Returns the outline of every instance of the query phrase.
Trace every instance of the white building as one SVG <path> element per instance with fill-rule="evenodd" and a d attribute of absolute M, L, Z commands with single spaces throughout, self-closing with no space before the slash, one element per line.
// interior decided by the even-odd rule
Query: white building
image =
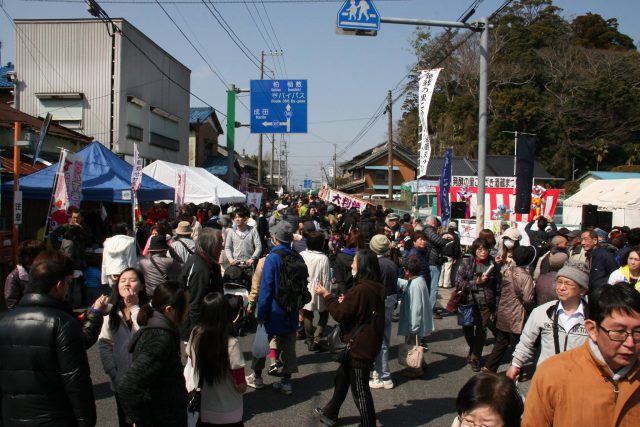
<path fill-rule="evenodd" d="M 44 117 L 48 111 L 58 123 L 98 140 L 116 153 L 123 154 L 130 162 L 134 143 L 138 143 L 140 155 L 149 161 L 164 160 L 184 164 L 188 164 L 189 110 L 190 70 L 174 58 L 124 19 L 112 20 L 119 30 L 112 38 L 105 23 L 95 19 L 57 20 L 16 20 L 16 72 L 18 84 L 16 108 L 29 114 Z"/>

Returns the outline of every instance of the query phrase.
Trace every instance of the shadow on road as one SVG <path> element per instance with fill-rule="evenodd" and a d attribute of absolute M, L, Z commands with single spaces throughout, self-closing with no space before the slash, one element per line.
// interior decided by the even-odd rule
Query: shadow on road
<path fill-rule="evenodd" d="M 96 400 L 108 399 L 113 397 L 113 393 L 111 390 L 109 382 L 101 382 L 103 383 L 94 384 L 93 389 L 95 401 Z"/>
<path fill-rule="evenodd" d="M 435 398 L 433 399 L 421 399 L 409 400 L 404 403 L 396 405 L 392 408 L 384 410 L 378 413 L 378 419 L 383 426 L 426 426 L 432 421 L 452 412 L 455 408 L 455 398 Z"/>

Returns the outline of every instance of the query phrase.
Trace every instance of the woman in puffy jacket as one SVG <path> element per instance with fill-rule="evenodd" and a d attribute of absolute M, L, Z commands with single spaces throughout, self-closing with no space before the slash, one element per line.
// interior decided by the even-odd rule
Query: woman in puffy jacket
<path fill-rule="evenodd" d="M 127 418 L 137 427 L 153 426 L 187 427 L 187 395 L 181 360 L 181 342 L 178 327 L 183 321 L 188 311 L 188 304 L 185 292 L 177 282 L 168 282 L 156 287 L 151 302 L 140 309 L 137 319 L 140 328 L 131 340 L 129 351 L 133 353 L 133 363 L 120 381 L 117 390 L 121 404 Z"/>
<path fill-rule="evenodd" d="M 24 294 L 29 280 L 29 269 L 37 255 L 45 250 L 45 246 L 42 242 L 35 240 L 27 240 L 21 242 L 18 246 L 17 260 L 18 262 L 15 268 L 10 272 L 5 281 L 4 296 L 6 307 L 9 309 L 14 309 Z"/>
<path fill-rule="evenodd" d="M 496 372 L 503 356 L 509 346 L 516 346 L 528 315 L 534 306 L 535 296 L 533 280 L 527 268 L 535 261 L 536 251 L 533 246 L 519 246 L 514 249 L 512 256 L 515 265 L 507 267 L 503 272 L 497 309 L 495 337 L 495 343 L 491 353 L 487 358 L 484 371 Z"/>

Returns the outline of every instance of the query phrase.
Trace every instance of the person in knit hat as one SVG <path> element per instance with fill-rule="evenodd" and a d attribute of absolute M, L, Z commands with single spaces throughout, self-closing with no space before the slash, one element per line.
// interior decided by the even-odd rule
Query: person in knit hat
<path fill-rule="evenodd" d="M 579 347 L 587 340 L 588 335 L 584 325 L 587 314 L 587 308 L 584 298 L 588 290 L 589 276 L 584 264 L 568 261 L 558 270 L 554 286 L 558 298 L 540 305 L 532 311 L 523 329 L 519 342 L 514 351 L 511 366 L 508 370 L 506 375 L 515 381 L 518 377 L 522 368 L 534 360 L 537 348 L 536 343 L 540 337 L 540 354 L 537 364 L 539 365 L 548 358 L 562 352 Z"/>
<path fill-rule="evenodd" d="M 375 369 L 373 374 L 373 378 L 369 381 L 369 387 L 376 389 L 392 389 L 394 386 L 391 376 L 389 364 L 389 355 L 391 328 L 393 311 L 397 300 L 398 286 L 397 288 L 398 267 L 389 257 L 390 240 L 384 234 L 377 234 L 372 237 L 369 244 L 370 249 L 376 254 L 378 259 L 381 273 L 381 281 L 385 288 L 385 322 L 383 342 L 375 361 Z"/>
<path fill-rule="evenodd" d="M 534 306 L 535 294 L 533 280 L 527 267 L 535 260 L 536 252 L 533 246 L 518 246 L 513 250 L 512 257 L 515 264 L 508 267 L 503 272 L 500 298 L 498 302 L 495 337 L 495 343 L 491 353 L 488 357 L 483 371 L 497 372 L 502 358 L 510 346 L 515 346 L 518 342 L 528 314 Z"/>

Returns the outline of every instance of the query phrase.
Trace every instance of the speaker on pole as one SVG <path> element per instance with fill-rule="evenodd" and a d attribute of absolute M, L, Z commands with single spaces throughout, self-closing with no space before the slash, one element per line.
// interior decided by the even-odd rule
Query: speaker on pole
<path fill-rule="evenodd" d="M 451 218 L 454 219 L 465 219 L 466 213 L 466 202 L 452 202 L 451 205 Z"/>
<path fill-rule="evenodd" d="M 582 206 L 582 228 L 584 229 L 592 227 L 598 227 L 598 205 L 587 204 Z"/>

